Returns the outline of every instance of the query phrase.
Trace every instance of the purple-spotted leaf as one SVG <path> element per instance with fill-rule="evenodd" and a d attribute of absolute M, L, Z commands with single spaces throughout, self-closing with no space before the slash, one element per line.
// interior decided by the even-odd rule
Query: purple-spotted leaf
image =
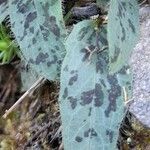
<path fill-rule="evenodd" d="M 32 65 L 39 74 L 50 80 L 54 80 L 59 76 L 60 72 L 61 63 L 65 53 L 65 49 L 63 44 L 65 36 L 65 32 L 64 28 L 62 12 L 61 5 L 61 0 L 12 0 L 9 2 L 10 16 L 12 26 L 12 30 L 14 33 L 16 37 L 17 41 L 20 46 L 22 52 L 27 61 Z"/>
<path fill-rule="evenodd" d="M 0 0 L 0 23 L 4 20 L 9 13 L 8 8 L 8 0 Z"/>
<path fill-rule="evenodd" d="M 99 31 L 95 32 L 93 22 L 88 20 L 80 22 L 76 25 L 66 41 L 66 47 L 67 53 L 64 60 L 62 65 L 61 76 L 61 84 L 59 101 L 60 105 L 60 109 L 62 120 L 63 130 L 63 134 L 64 150 L 109 150 L 111 147 L 111 150 L 117 150 L 116 146 L 119 130 L 119 126 L 122 119 L 124 115 L 124 90 L 130 95 L 131 81 L 131 75 L 126 72 L 129 67 L 123 67 L 118 74 L 110 75 L 108 73 L 108 66 L 109 62 L 108 53 L 108 49 L 101 51 L 102 47 L 107 45 L 107 39 L 106 34 L 107 32 L 106 27 L 101 27 Z"/>
<path fill-rule="evenodd" d="M 109 50 L 110 72 L 113 73 L 117 72 L 123 65 L 128 65 L 129 60 L 131 52 L 134 47 L 136 42 L 137 42 L 139 29 L 139 24 L 138 7 L 137 0 L 111 0 L 110 5 L 110 7 L 108 17 L 108 32 Z"/>
<path fill-rule="evenodd" d="M 23 92 L 28 90 L 40 77 L 38 75 L 36 71 L 35 73 L 35 69 L 34 71 L 29 65 L 28 66 L 25 60 L 23 59 L 25 58 L 21 58 L 21 65 L 20 69 L 21 83 L 22 83 L 21 86 L 22 84 L 21 91 L 23 91 Z"/>

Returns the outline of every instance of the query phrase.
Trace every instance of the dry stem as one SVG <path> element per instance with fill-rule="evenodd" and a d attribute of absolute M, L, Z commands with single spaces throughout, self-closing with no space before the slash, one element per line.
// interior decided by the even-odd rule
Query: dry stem
<path fill-rule="evenodd" d="M 46 80 L 47 79 L 45 79 L 42 77 L 40 78 L 31 86 L 29 90 L 28 90 L 20 97 L 18 101 L 16 101 L 16 103 L 8 110 L 6 110 L 4 115 L 3 116 L 4 119 L 18 106 L 28 95 L 35 91 L 35 89 L 39 88 Z"/>

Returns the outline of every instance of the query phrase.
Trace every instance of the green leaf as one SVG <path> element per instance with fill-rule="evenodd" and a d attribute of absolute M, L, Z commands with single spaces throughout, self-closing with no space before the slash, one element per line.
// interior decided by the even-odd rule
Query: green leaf
<path fill-rule="evenodd" d="M 5 19 L 9 12 L 8 9 L 8 0 L 0 0 L 0 23 Z"/>
<path fill-rule="evenodd" d="M 139 26 L 138 6 L 137 1 L 135 0 L 111 0 L 109 13 L 108 16 L 108 34 L 109 48 L 110 72 L 113 73 L 117 72 L 123 65 L 128 65 L 129 60 L 132 49 L 133 49 L 138 38 Z"/>
<path fill-rule="evenodd" d="M 119 130 L 119 126 L 122 119 L 124 115 L 124 100 L 123 88 L 130 94 L 131 88 L 131 76 L 126 72 L 128 68 L 127 67 L 123 67 L 118 74 L 110 75 L 108 73 L 108 66 L 109 62 L 108 53 L 108 49 L 100 52 L 96 51 L 90 58 L 88 53 L 87 46 L 92 52 L 98 44 L 102 48 L 107 45 L 106 27 L 101 27 L 97 34 L 94 29 L 93 22 L 86 20 L 88 21 L 83 21 L 77 24 L 69 36 L 66 43 L 66 47 L 67 53 L 63 62 L 61 73 L 61 84 L 59 101 L 62 120 L 63 130 L 63 134 L 64 150 L 109 150 L 111 147 L 111 150 L 117 150 L 116 146 Z"/>
<path fill-rule="evenodd" d="M 65 36 L 65 32 L 62 13 L 61 5 L 61 1 L 59 0 L 23 0 L 11 0 L 9 4 L 10 10 L 10 17 L 12 25 L 12 29 L 16 37 L 17 41 L 20 46 L 22 52 L 27 61 L 31 64 L 31 66 L 35 68 L 39 75 L 43 75 L 46 78 L 50 80 L 55 80 L 59 76 L 61 64 L 63 58 L 65 53 L 65 48 L 63 44 Z"/>
<path fill-rule="evenodd" d="M 7 49 L 9 45 L 8 46 L 9 43 L 3 40 L 0 40 L 0 51 L 4 51 L 7 50 Z"/>

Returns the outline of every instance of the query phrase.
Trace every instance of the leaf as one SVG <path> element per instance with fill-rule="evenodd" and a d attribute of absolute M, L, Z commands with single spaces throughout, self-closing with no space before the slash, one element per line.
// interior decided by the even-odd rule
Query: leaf
<path fill-rule="evenodd" d="M 89 62 L 89 54 L 85 47 L 89 47 L 90 50 L 94 50 L 98 38 L 98 44 L 101 48 L 107 45 L 106 31 L 106 27 L 101 27 L 99 32 L 100 33 L 96 34 L 92 21 L 87 21 L 80 22 L 76 25 L 66 41 L 66 47 L 67 53 L 64 60 L 62 65 L 61 76 L 61 84 L 59 101 L 60 105 L 60 109 L 62 120 L 63 130 L 63 134 L 64 150 L 108 150 L 111 146 L 111 150 L 116 150 L 116 144 L 118 136 L 120 123 L 124 115 L 124 106 L 123 97 L 124 99 L 123 89 L 126 89 L 126 92 L 129 93 L 131 89 L 131 75 L 126 73 L 127 67 L 123 67 L 118 74 L 110 75 L 108 73 L 108 49 L 101 52 L 95 52 L 91 57 Z"/>
<path fill-rule="evenodd" d="M 110 72 L 113 73 L 117 72 L 123 65 L 128 65 L 129 60 L 132 49 L 133 49 L 138 38 L 139 26 L 138 6 L 137 1 L 135 0 L 111 0 L 109 13 L 108 16 L 108 34 L 109 48 Z"/>
<path fill-rule="evenodd" d="M 63 44 L 65 35 L 62 12 L 61 7 L 61 1 L 59 0 L 13 0 L 9 2 L 10 12 L 10 17 L 12 25 L 12 29 L 21 48 L 21 50 L 23 54 L 26 59 L 31 65 L 31 66 L 35 68 L 39 75 L 43 75 L 46 78 L 50 80 L 55 80 L 59 76 L 61 64 L 63 58 L 65 53 L 65 48 Z"/>
<path fill-rule="evenodd" d="M 0 0 L 0 23 L 5 19 L 9 12 L 8 9 L 8 0 Z"/>
<path fill-rule="evenodd" d="M 21 83 L 22 87 L 21 85 L 21 91 L 23 91 L 23 92 L 28 90 L 36 81 L 40 78 L 36 72 L 32 69 L 31 68 L 30 66 L 26 64 L 26 62 L 22 57 L 21 60 L 21 66 L 20 71 L 21 81 L 22 85 Z"/>

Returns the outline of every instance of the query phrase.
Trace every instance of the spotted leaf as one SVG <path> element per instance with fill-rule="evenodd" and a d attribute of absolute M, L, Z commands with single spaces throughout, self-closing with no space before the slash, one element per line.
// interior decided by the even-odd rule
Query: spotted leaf
<path fill-rule="evenodd" d="M 111 0 L 109 13 L 108 16 L 108 31 L 109 51 L 110 71 L 112 73 L 118 72 L 117 71 L 124 65 L 128 65 L 129 60 L 131 52 L 133 48 L 134 47 L 138 37 L 139 28 L 138 21 L 139 23 L 138 10 L 138 5 L 136 0 Z"/>
<path fill-rule="evenodd" d="M 8 8 L 8 0 L 0 0 L 0 23 L 4 20 L 9 13 Z"/>
<path fill-rule="evenodd" d="M 61 64 L 65 51 L 64 45 L 63 44 L 65 33 L 63 21 L 63 19 L 61 7 L 61 1 L 59 0 L 12 0 L 9 2 L 10 10 L 10 17 L 12 25 L 12 29 L 20 46 L 22 52 L 27 61 L 32 65 L 39 74 L 50 80 L 53 80 L 57 78 L 59 74 Z"/>
<path fill-rule="evenodd" d="M 123 67 L 118 74 L 110 75 L 108 73 L 108 63 L 109 65 L 108 51 L 107 49 L 102 51 L 103 46 L 107 46 L 106 27 L 101 27 L 99 31 L 96 32 L 94 29 L 93 22 L 88 20 L 80 22 L 76 25 L 66 41 L 66 47 L 67 53 L 63 62 L 61 73 L 61 84 L 59 101 L 63 128 L 63 132 L 64 150 L 108 150 L 111 146 L 111 150 L 116 150 L 116 145 L 118 136 L 119 128 L 120 123 L 123 117 L 124 111 L 124 98 L 123 89 L 126 89 L 127 94 L 131 92 L 131 75 L 127 73 L 128 67 Z"/>

